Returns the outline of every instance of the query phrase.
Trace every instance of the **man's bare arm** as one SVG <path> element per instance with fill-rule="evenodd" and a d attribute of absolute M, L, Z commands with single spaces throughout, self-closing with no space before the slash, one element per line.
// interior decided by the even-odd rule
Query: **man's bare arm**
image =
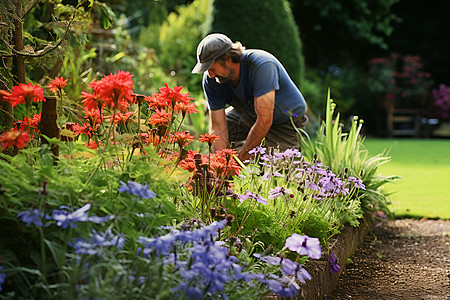
<path fill-rule="evenodd" d="M 254 106 L 257 117 L 256 121 L 250 130 L 245 143 L 239 152 L 238 156 L 241 161 L 247 160 L 250 156 L 248 152 L 259 145 L 268 132 L 272 124 L 273 120 L 273 116 L 275 97 L 275 90 L 271 91 L 259 97 L 255 97 L 254 102 Z"/>
<path fill-rule="evenodd" d="M 225 109 L 218 109 L 220 110 L 209 111 L 210 123 L 209 133 L 211 134 L 214 133 L 221 138 L 217 140 L 212 144 L 212 151 L 214 152 L 219 149 L 228 147 L 229 140 L 227 122 L 226 118 Z"/>

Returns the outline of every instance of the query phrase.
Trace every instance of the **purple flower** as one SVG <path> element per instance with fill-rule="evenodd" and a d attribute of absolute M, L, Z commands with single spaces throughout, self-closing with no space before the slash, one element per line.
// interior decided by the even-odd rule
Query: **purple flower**
<path fill-rule="evenodd" d="M 274 198 L 282 196 L 286 194 L 290 194 L 290 192 L 289 190 L 284 188 L 285 187 L 276 187 L 275 189 L 271 189 L 269 192 L 268 200 L 269 199 L 274 199 Z"/>
<path fill-rule="evenodd" d="M 266 148 L 258 146 L 253 149 L 249 151 L 249 154 L 253 155 L 257 155 L 258 154 L 262 155 L 266 153 Z"/>
<path fill-rule="evenodd" d="M 300 265 L 298 270 L 297 271 L 297 277 L 300 282 L 305 283 L 307 279 L 308 280 L 311 280 L 312 277 L 311 276 L 302 266 L 303 265 Z"/>
<path fill-rule="evenodd" d="M 302 236 L 298 234 L 294 233 L 292 236 L 286 239 L 285 247 L 289 248 L 292 251 L 294 251 L 301 255 L 306 255 L 314 259 L 320 259 L 321 255 L 321 251 L 320 242 L 318 238 L 313 238 L 306 236 Z"/>
<path fill-rule="evenodd" d="M 125 182 L 120 181 L 121 186 L 118 189 L 119 192 L 124 192 L 135 195 L 135 196 L 139 196 L 144 199 L 148 199 L 152 198 L 156 196 L 156 193 L 152 192 L 149 188 L 148 184 L 143 185 L 133 181 L 128 181 L 128 184 L 123 183 Z"/>
<path fill-rule="evenodd" d="M 301 157 L 301 153 L 297 148 L 293 147 L 294 148 L 287 149 L 282 153 L 284 158 L 287 159 L 289 159 L 295 157 Z"/>
<path fill-rule="evenodd" d="M 292 261 L 292 260 L 285 258 L 282 262 L 282 271 L 284 274 L 292 276 L 292 275 L 296 275 L 300 282 L 305 283 L 306 281 L 304 280 L 311 280 L 311 275 L 305 270 L 301 264 Z"/>
<path fill-rule="evenodd" d="M 366 190 L 366 188 L 363 182 L 360 178 L 353 177 L 349 177 L 348 180 L 352 182 L 353 182 L 353 183 L 356 188 L 360 188 L 361 189 Z"/>
<path fill-rule="evenodd" d="M 338 273 L 340 269 L 340 266 L 338 265 L 339 259 L 335 253 L 333 251 L 329 257 L 328 256 L 329 267 L 330 273 L 335 274 L 333 273 Z"/>
<path fill-rule="evenodd" d="M 6 279 L 7 275 L 4 273 L 2 273 L 0 272 L 0 293 L 2 290 L 2 286 L 4 283 Z M 3 266 L 0 266 L 0 271 L 3 269 Z"/>
<path fill-rule="evenodd" d="M 238 199 L 239 199 L 241 203 L 245 200 L 249 199 L 253 199 L 260 203 L 264 205 L 267 205 L 267 200 L 259 195 L 257 194 L 251 193 L 248 189 L 244 195 L 238 195 Z"/>
<path fill-rule="evenodd" d="M 43 224 L 42 220 L 44 217 L 48 218 L 48 216 L 44 215 L 44 213 L 39 211 L 37 208 L 33 209 L 30 208 L 29 210 L 20 212 L 21 213 L 17 214 L 17 218 L 20 218 L 23 222 L 28 223 L 25 225 L 30 226 L 28 225 L 33 224 L 38 227 L 43 226 Z"/>
<path fill-rule="evenodd" d="M 281 261 L 282 268 L 282 272 L 283 272 L 287 275 L 295 275 L 296 272 L 299 264 L 287 258 L 286 258 Z"/>
<path fill-rule="evenodd" d="M 305 283 L 305 280 L 311 280 L 311 275 L 304 269 L 302 265 L 287 258 L 282 259 L 279 257 L 267 256 L 263 256 L 260 254 L 256 253 L 252 255 L 261 260 L 273 265 L 281 265 L 281 269 L 283 276 L 282 278 L 286 278 L 285 275 L 292 276 L 296 275 L 300 282 Z M 271 282 L 272 287 L 276 287 L 276 282 Z M 272 288 L 271 290 L 275 292 Z"/>
<path fill-rule="evenodd" d="M 259 280 L 263 283 L 266 283 L 271 291 L 278 294 L 283 297 L 290 297 L 292 298 L 297 295 L 300 288 L 293 277 L 292 279 L 284 275 L 284 276 L 280 277 L 270 273 L 269 277 L 263 280 Z"/>

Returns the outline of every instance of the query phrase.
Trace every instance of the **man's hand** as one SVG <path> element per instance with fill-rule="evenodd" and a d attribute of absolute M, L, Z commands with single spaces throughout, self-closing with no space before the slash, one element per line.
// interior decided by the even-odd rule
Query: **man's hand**
<path fill-rule="evenodd" d="M 275 90 L 273 90 L 261 96 L 254 99 L 254 106 L 257 117 L 256 121 L 250 130 L 245 143 L 241 150 L 239 151 L 238 156 L 241 161 L 244 161 L 250 158 L 250 154 L 248 152 L 259 145 L 268 132 L 272 124 L 273 120 L 273 115 L 275 99 Z"/>

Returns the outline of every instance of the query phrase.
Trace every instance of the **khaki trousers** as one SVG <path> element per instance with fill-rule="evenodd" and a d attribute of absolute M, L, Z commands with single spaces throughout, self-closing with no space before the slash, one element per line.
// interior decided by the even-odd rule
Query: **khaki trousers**
<path fill-rule="evenodd" d="M 256 119 L 256 114 L 247 112 L 241 113 L 231 107 L 229 107 L 226 111 L 229 138 L 229 142 L 234 144 L 234 147 L 238 149 L 242 147 L 246 140 L 248 134 Z M 264 147 L 268 148 L 272 147 L 277 148 L 282 151 L 294 147 L 299 148 L 299 142 L 297 133 L 290 120 L 286 123 L 282 124 L 272 125 L 264 140 Z M 293 122 L 297 128 L 303 128 L 308 121 L 307 115 L 297 117 L 293 117 Z"/>

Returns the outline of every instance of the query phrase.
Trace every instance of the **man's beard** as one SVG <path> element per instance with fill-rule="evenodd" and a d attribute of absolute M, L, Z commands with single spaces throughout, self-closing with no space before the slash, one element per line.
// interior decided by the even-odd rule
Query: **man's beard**
<path fill-rule="evenodd" d="M 225 77 L 221 76 L 215 76 L 215 79 L 217 83 L 222 84 L 223 84 L 231 80 L 231 79 L 234 75 L 234 72 L 231 68 L 228 75 L 228 76 Z"/>

